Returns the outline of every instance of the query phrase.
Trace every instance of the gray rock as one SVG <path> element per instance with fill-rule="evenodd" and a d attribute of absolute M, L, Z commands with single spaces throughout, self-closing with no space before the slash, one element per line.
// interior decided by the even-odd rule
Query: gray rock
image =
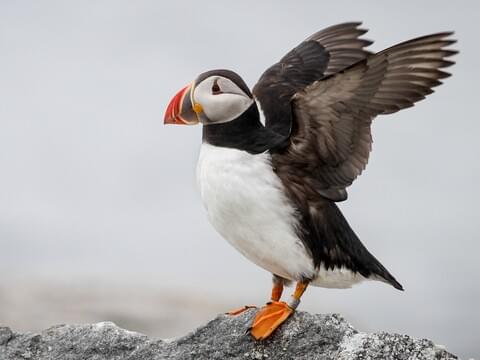
<path fill-rule="evenodd" d="M 314 315 L 304 312 L 297 312 L 270 338 L 262 342 L 254 341 L 246 331 L 251 323 L 256 310 L 250 310 L 236 317 L 221 315 L 183 337 L 170 340 L 151 339 L 144 335 L 119 328 L 114 323 L 106 322 L 88 325 L 58 325 L 43 331 L 39 334 L 26 333 L 22 334 L 12 332 L 9 328 L 0 327 L 0 360 L 11 360 L 39 359 L 46 360 L 110 360 L 121 359 L 136 360 L 169 359 L 241 359 L 245 360 L 254 359 L 404 359 L 458 359 L 441 347 L 426 339 L 415 339 L 405 335 L 382 333 L 367 334 L 359 332 L 338 315 Z"/>

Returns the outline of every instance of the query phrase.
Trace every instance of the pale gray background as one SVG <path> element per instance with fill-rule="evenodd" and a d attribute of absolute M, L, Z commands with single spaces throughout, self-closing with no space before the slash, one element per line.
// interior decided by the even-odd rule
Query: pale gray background
<path fill-rule="evenodd" d="M 331 24 L 362 19 L 376 50 L 413 37 L 439 31 L 456 30 L 457 65 L 449 69 L 454 75 L 437 92 L 414 108 L 386 117 L 379 117 L 374 125 L 374 148 L 367 170 L 350 189 L 350 199 L 340 207 L 365 244 L 391 271 L 407 290 L 403 294 L 381 283 L 366 283 L 349 290 L 309 289 L 300 308 L 313 312 L 340 312 L 361 330 L 405 332 L 418 337 L 428 337 L 465 357 L 480 356 L 479 333 L 479 246 L 477 238 L 480 170 L 478 136 L 479 73 L 478 2 L 428 1 L 392 2 L 328 1 L 243 1 L 239 2 L 211 1 L 0 1 L 0 300 L 4 299 L 0 320 L 16 328 L 35 328 L 72 319 L 69 308 L 78 310 L 77 296 L 67 295 L 65 316 L 49 317 L 48 305 L 62 286 L 85 290 L 81 295 L 101 296 L 106 308 L 120 299 L 132 298 L 119 313 L 134 319 L 144 306 L 149 288 L 171 298 L 167 305 L 152 306 L 145 318 L 154 319 L 162 310 L 170 315 L 171 325 L 157 324 L 167 336 L 177 335 L 182 327 L 182 306 L 167 306 L 200 299 L 197 325 L 229 306 L 265 302 L 270 292 L 270 275 L 241 257 L 208 224 L 195 187 L 194 173 L 201 132 L 201 127 L 163 127 L 163 112 L 169 100 L 180 88 L 205 70 L 222 67 L 237 70 L 252 87 L 261 72 L 309 34 Z M 35 312 L 42 296 L 47 308 Z M 91 318 L 108 318 L 108 311 Z M 80 314 L 75 321 L 91 321 Z M 93 300 L 87 308 L 99 305 Z M 109 286 L 117 288 L 109 295 Z"/>

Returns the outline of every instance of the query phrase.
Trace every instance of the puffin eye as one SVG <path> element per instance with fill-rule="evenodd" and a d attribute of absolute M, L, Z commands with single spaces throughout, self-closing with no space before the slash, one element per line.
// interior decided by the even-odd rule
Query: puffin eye
<path fill-rule="evenodd" d="M 211 90 L 213 95 L 217 95 L 222 93 L 220 88 L 218 84 L 218 80 L 216 79 L 215 79 Z"/>

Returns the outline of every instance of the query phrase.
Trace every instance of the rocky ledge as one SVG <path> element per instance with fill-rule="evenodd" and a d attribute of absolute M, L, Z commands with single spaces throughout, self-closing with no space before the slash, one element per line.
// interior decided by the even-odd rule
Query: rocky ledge
<path fill-rule="evenodd" d="M 61 325 L 52 327 L 38 334 L 30 333 L 21 334 L 13 332 L 8 327 L 0 327 L 0 360 L 8 360 L 41 360 L 65 359 L 72 360 L 107 360 L 122 359 L 135 360 L 168 359 L 244 359 L 416 359 L 458 359 L 443 348 L 426 339 L 414 339 L 407 335 L 384 333 L 376 333 L 370 334 L 359 332 L 339 315 L 314 315 L 304 312 L 296 312 L 271 338 L 261 342 L 254 341 L 246 331 L 251 322 L 256 310 L 250 310 L 236 317 L 221 315 L 183 337 L 167 340 L 151 339 L 144 335 L 122 329 L 110 322 L 85 325 Z"/>

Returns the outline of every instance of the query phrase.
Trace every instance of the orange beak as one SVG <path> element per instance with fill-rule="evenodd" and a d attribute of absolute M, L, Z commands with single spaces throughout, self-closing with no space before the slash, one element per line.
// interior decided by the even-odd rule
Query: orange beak
<path fill-rule="evenodd" d="M 198 124 L 199 120 L 197 114 L 194 110 L 192 103 L 192 95 L 193 83 L 186 86 L 175 95 L 170 102 L 166 110 L 164 117 L 164 124 L 174 124 L 191 125 Z"/>

